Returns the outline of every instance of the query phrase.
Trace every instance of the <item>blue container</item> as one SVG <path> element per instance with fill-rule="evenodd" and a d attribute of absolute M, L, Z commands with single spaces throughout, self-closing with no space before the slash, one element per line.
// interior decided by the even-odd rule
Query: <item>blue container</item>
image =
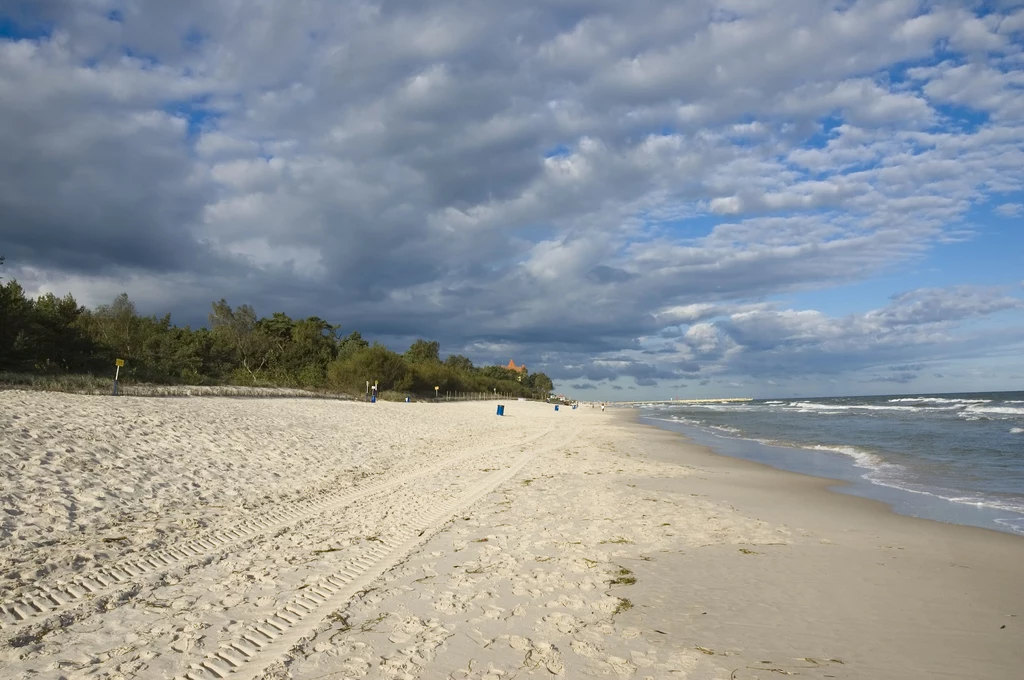
<path fill-rule="evenodd" d="M 559 405 L 556 404 L 554 407 L 555 412 L 556 411 L 559 411 Z"/>
<path fill-rule="evenodd" d="M 497 405 L 497 410 L 496 415 L 499 416 L 503 416 L 504 414 L 504 405 Z"/>
<path fill-rule="evenodd" d="M 376 401 L 376 395 L 374 394 L 371 398 L 371 403 L 375 403 Z"/>

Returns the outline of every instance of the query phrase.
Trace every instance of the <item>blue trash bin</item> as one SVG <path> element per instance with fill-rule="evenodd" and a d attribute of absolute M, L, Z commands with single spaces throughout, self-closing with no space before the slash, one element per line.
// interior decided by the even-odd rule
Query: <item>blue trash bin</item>
<path fill-rule="evenodd" d="M 556 411 L 559 411 L 559 405 L 556 404 L 554 407 L 555 412 Z"/>
<path fill-rule="evenodd" d="M 376 395 L 373 395 L 371 398 L 371 403 L 375 403 L 377 398 L 376 399 Z"/>
<path fill-rule="evenodd" d="M 504 405 L 497 405 L 497 410 L 496 415 L 499 416 L 503 416 L 504 414 Z"/>

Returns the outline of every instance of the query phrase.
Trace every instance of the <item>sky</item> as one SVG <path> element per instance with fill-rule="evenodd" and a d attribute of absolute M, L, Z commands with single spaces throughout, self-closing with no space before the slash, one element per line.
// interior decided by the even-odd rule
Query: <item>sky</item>
<path fill-rule="evenodd" d="M 72 292 L 87 307 L 107 303 L 124 290 L 144 314 L 171 313 L 175 324 L 203 325 L 214 299 L 298 317 L 314 314 L 402 351 L 418 336 L 441 341 L 442 353 L 463 353 L 479 364 L 517 362 L 550 375 L 559 391 L 583 399 L 814 396 L 1024 389 L 1024 0 L 717 0 L 522 0 L 514 3 L 282 0 L 0 0 L 0 251 L 7 259 L 2 275 L 16 278 L 31 294 Z"/>

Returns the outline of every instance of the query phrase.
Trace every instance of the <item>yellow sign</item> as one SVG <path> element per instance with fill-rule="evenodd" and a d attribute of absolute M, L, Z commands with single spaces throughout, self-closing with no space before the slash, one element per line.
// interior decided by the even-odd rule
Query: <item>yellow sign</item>
<path fill-rule="evenodd" d="M 440 389 L 439 386 L 435 386 L 435 391 L 438 391 Z"/>
<path fill-rule="evenodd" d="M 115 363 L 117 367 L 123 367 L 125 363 L 123 359 L 117 358 L 119 359 L 116 359 Z"/>

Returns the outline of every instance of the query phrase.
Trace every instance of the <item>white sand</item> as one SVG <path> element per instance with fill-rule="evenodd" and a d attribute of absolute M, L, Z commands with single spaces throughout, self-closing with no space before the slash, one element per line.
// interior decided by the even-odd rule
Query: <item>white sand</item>
<path fill-rule="evenodd" d="M 806 579 L 818 566 L 862 589 L 865 573 L 841 574 L 851 555 L 817 557 L 820 546 L 847 539 L 820 511 L 835 494 L 807 495 L 821 529 L 792 528 L 788 514 L 764 522 L 764 487 L 784 479 L 772 476 L 752 493 L 729 483 L 747 468 L 714 469 L 698 450 L 692 465 L 678 464 L 678 440 L 634 426 L 613 413 L 509 401 L 504 418 L 495 417 L 493 402 L 431 405 L 299 400 L 106 398 L 0 391 L 0 520 L 0 678 L 509 678 L 520 677 L 759 678 L 789 673 L 813 677 L 915 677 L 924 660 L 913 658 L 889 676 L 870 665 L 871 631 L 824 635 L 764 608 L 745 611 L 756 600 L 774 601 L 759 589 L 777 575 L 775 599 L 810 597 L 808 612 L 826 606 L 835 589 L 816 587 L 785 593 L 793 569 Z M 972 626 L 1005 605 L 1010 634 L 970 641 L 993 659 L 974 676 L 995 678 L 1016 659 L 1004 642 L 1021 631 L 1006 602 L 982 602 L 967 620 Z M 945 613 L 914 604 L 928 630 L 964 614 L 954 604 Z M 936 558 L 922 548 L 914 575 L 927 586 Z M 850 548 L 870 564 L 882 549 L 875 536 Z M 1000 538 L 984 544 L 997 559 L 1024 553 Z M 968 576 L 1006 587 L 982 562 Z M 899 602 L 899 593 L 875 590 L 872 596 Z M 857 521 L 877 522 L 882 513 L 874 508 Z"/>

